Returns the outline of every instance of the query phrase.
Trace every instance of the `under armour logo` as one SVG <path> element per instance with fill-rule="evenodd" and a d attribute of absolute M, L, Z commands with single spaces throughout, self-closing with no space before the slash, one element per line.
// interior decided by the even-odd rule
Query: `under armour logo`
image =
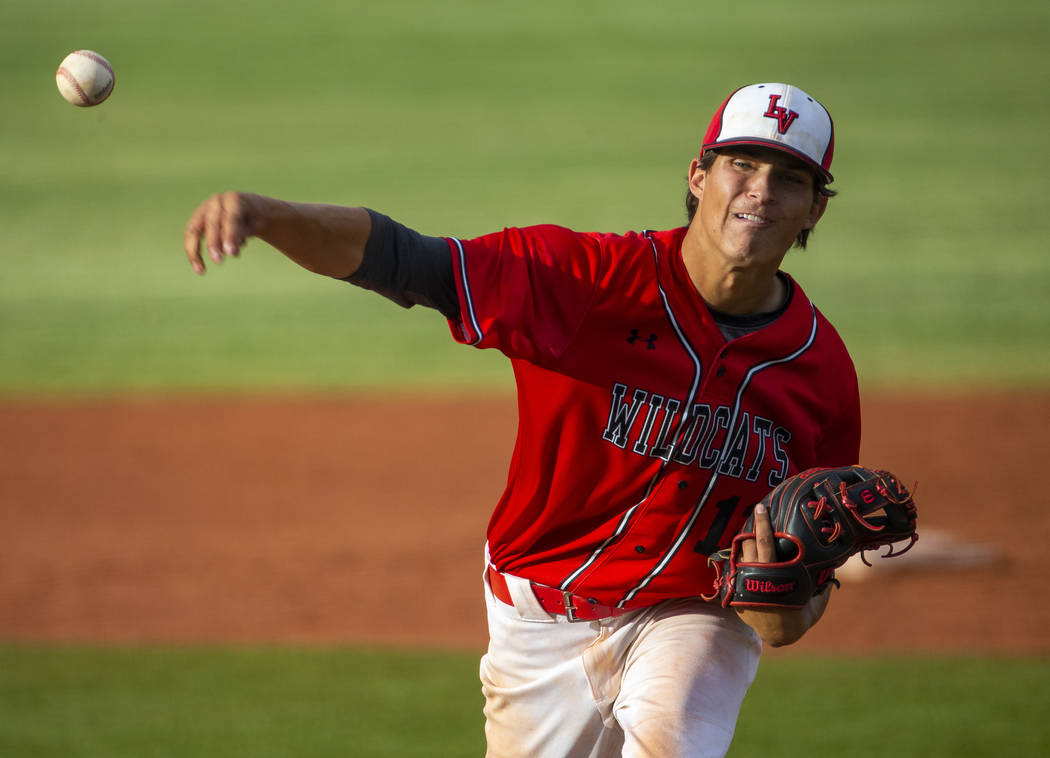
<path fill-rule="evenodd" d="M 659 336 L 651 333 L 648 338 L 643 338 L 637 329 L 631 329 L 630 334 L 626 341 L 632 345 L 639 340 L 644 341 L 647 345 L 646 349 L 651 350 L 655 350 L 655 344 Z"/>
<path fill-rule="evenodd" d="M 769 97 L 769 106 L 767 110 L 763 115 L 769 118 L 775 118 L 778 122 L 778 130 L 781 135 L 785 134 L 791 125 L 799 116 L 797 112 L 788 110 L 782 106 L 776 104 L 782 95 L 772 93 Z"/>

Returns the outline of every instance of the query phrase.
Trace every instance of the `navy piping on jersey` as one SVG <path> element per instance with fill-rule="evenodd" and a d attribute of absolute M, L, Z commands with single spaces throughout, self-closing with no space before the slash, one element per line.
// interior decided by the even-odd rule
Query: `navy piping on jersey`
<path fill-rule="evenodd" d="M 477 320 L 470 288 L 467 272 L 464 249 L 460 241 L 455 238 L 449 238 L 457 248 L 460 265 L 459 267 L 461 275 L 468 316 L 476 337 L 469 340 L 469 344 L 476 345 L 482 341 L 484 335 Z"/>
<path fill-rule="evenodd" d="M 574 581 L 597 560 L 604 551 L 625 531 L 631 516 L 635 511 L 650 495 L 656 483 L 674 456 L 676 446 L 680 440 L 676 440 L 671 446 L 670 454 L 662 462 L 658 470 L 652 479 L 642 500 L 628 510 L 612 535 L 593 551 L 584 562 L 561 582 L 558 589 L 567 590 Z M 668 319 L 677 338 L 689 355 L 694 365 L 694 376 L 678 430 L 685 430 L 693 404 L 692 400 L 697 393 L 702 377 L 702 362 L 698 354 L 689 343 L 671 308 L 665 291 L 659 281 L 659 277 L 654 277 Z M 659 253 L 655 243 L 647 230 L 644 235 L 649 241 L 653 250 L 654 268 L 659 271 Z"/>
<path fill-rule="evenodd" d="M 685 525 L 673 542 L 671 547 L 649 574 L 645 577 L 616 604 L 621 607 L 631 600 L 657 576 L 663 571 L 681 548 L 696 522 L 702 509 L 706 504 L 719 478 L 721 468 L 728 456 L 731 445 L 725 444 L 704 493 L 698 501 Z M 739 416 L 743 395 L 755 375 L 772 366 L 791 362 L 799 357 L 809 349 L 815 341 L 818 323 L 815 306 L 811 303 L 812 319 L 811 331 L 804 344 L 791 354 L 759 364 L 748 370 L 737 391 L 729 425 L 726 432 L 728 440 L 735 428 Z"/>
<path fill-rule="evenodd" d="M 566 591 L 577 577 L 594 563 L 603 552 L 622 536 L 631 520 L 632 516 L 639 506 L 643 504 L 648 497 L 648 491 L 645 497 L 625 512 L 613 533 L 599 546 L 588 557 L 583 563 L 559 584 L 558 589 Z"/>

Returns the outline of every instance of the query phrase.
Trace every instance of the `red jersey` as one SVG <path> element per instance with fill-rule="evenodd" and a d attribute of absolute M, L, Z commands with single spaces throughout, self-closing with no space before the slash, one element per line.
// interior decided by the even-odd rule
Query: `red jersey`
<path fill-rule="evenodd" d="M 859 394 L 854 366 L 838 334 L 796 284 L 785 310 L 773 323 L 728 343 L 690 281 L 680 251 L 686 229 L 621 235 L 578 233 L 554 225 L 502 231 L 467 241 L 450 239 L 460 314 L 449 322 L 455 340 L 482 348 L 497 348 L 511 359 L 518 389 L 519 427 L 506 487 L 487 528 L 491 562 L 500 570 L 610 605 L 640 608 L 669 598 L 712 594 L 714 573 L 706 557 L 729 543 L 754 504 L 786 477 L 813 466 L 840 466 L 858 462 L 860 438 Z"/>

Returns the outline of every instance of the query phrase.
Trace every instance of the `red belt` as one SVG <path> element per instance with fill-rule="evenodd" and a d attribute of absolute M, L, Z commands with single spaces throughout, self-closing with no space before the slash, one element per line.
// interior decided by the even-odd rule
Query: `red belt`
<path fill-rule="evenodd" d="M 603 605 L 580 596 L 552 587 L 530 582 L 531 588 L 541 607 L 549 613 L 566 616 L 570 622 L 595 620 L 622 615 L 630 611 L 625 609 Z M 494 596 L 505 604 L 513 605 L 513 601 L 504 575 L 490 565 L 487 572 L 488 582 Z"/>

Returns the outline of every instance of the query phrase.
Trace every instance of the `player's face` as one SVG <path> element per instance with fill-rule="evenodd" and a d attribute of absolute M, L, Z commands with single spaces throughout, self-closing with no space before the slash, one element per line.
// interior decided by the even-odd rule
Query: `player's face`
<path fill-rule="evenodd" d="M 814 175 L 802 162 L 781 151 L 758 148 L 741 148 L 720 153 L 707 171 L 700 168 L 697 159 L 690 166 L 690 189 L 700 202 L 690 230 L 705 253 L 723 256 L 729 265 L 743 267 L 758 265 L 777 266 L 802 230 L 813 228 L 825 210 L 827 197 L 814 198 Z"/>

